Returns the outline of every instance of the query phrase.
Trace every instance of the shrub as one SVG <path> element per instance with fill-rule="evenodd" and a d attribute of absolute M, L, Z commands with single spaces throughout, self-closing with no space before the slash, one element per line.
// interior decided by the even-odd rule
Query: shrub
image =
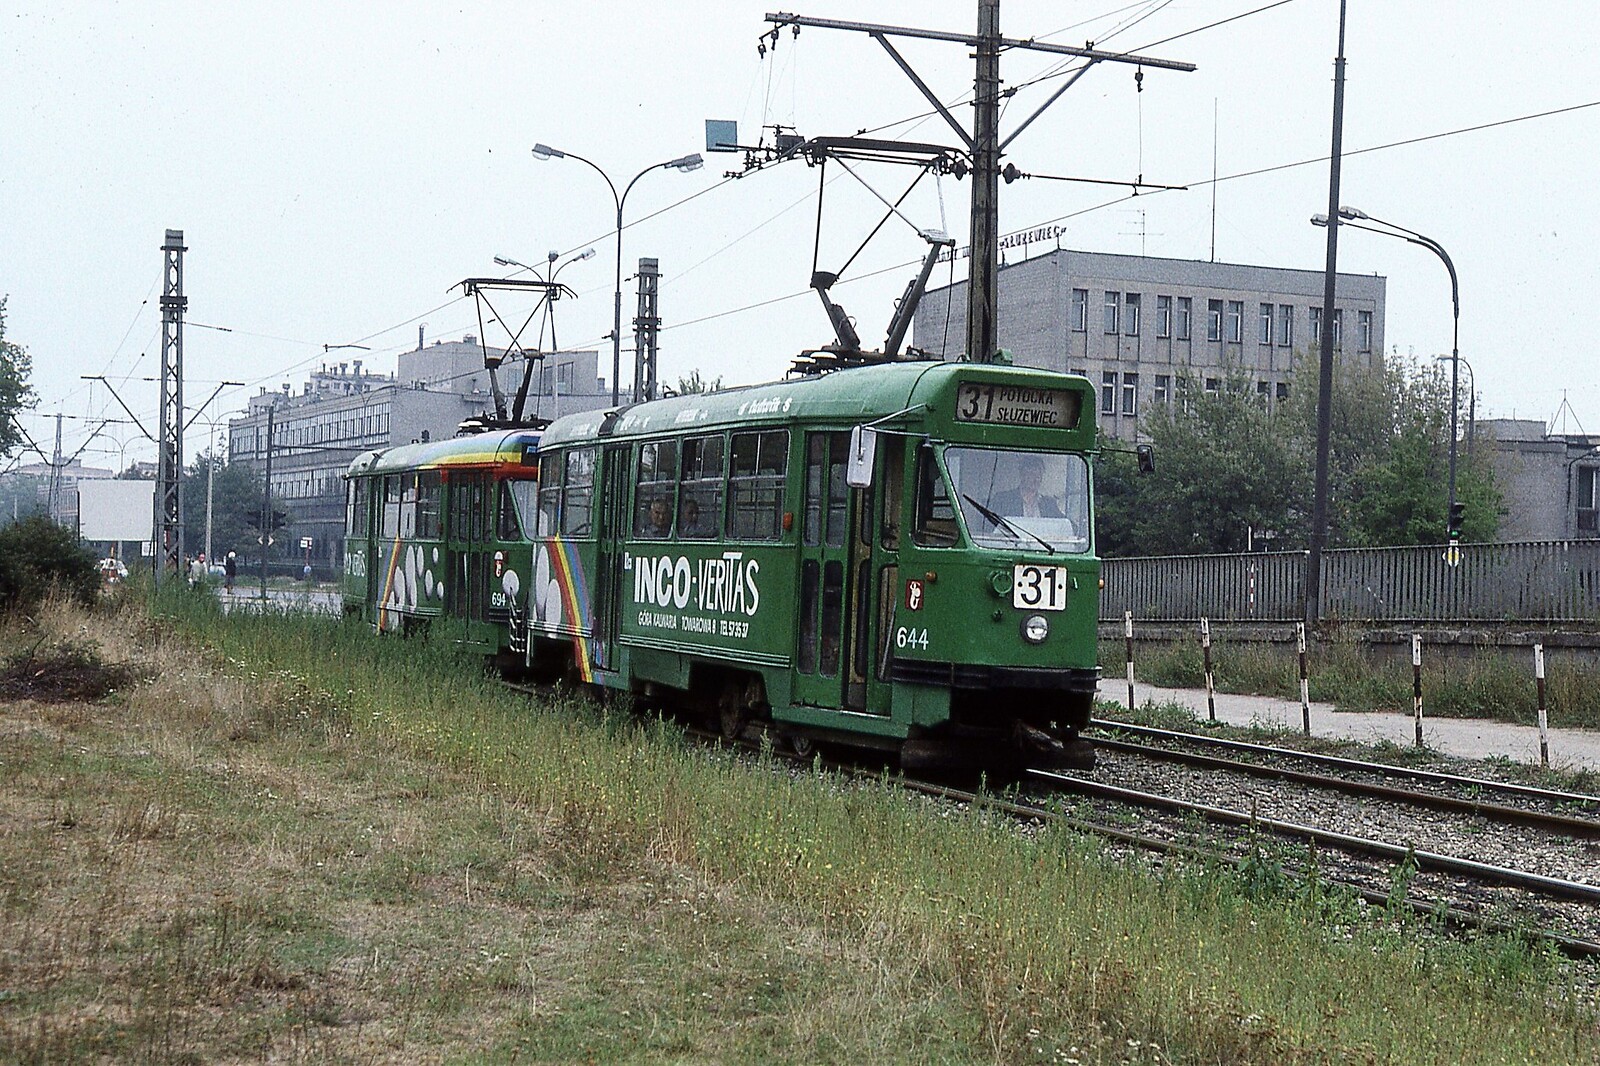
<path fill-rule="evenodd" d="M 53 587 L 84 606 L 93 606 L 98 593 L 99 578 L 95 554 L 80 545 L 72 532 L 42 515 L 32 515 L 0 530 L 0 609 L 30 609 L 39 603 Z"/>

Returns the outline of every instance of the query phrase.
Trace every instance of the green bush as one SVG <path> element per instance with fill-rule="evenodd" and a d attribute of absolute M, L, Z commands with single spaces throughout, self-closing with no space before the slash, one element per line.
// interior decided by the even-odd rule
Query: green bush
<path fill-rule="evenodd" d="M 33 608 L 54 588 L 85 606 L 93 606 L 98 593 L 99 577 L 95 555 L 80 545 L 72 532 L 42 515 L 34 515 L 0 529 L 0 610 Z"/>

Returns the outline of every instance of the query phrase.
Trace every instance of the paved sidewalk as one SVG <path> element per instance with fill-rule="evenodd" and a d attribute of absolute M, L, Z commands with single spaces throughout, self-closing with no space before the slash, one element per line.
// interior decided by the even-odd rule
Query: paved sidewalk
<path fill-rule="evenodd" d="M 1539 763 L 1539 736 L 1537 728 L 1476 719 L 1429 717 L 1424 705 L 1424 744 L 1442 753 L 1465 758 L 1483 758 L 1497 755 L 1532 764 Z M 1401 745 L 1412 745 L 1415 740 L 1414 720 L 1410 712 L 1336 712 L 1331 704 L 1313 702 L 1310 706 L 1311 731 L 1314 736 L 1345 738 L 1363 742 L 1387 741 Z M 1233 725 L 1281 726 L 1299 731 L 1303 720 L 1299 699 L 1218 693 L 1215 697 L 1217 719 Z M 1549 729 L 1550 762 L 1553 768 L 1600 770 L 1600 732 L 1587 729 Z M 1177 703 L 1192 708 L 1200 720 L 1208 716 L 1205 690 L 1168 689 L 1135 681 L 1135 703 Z M 1100 697 L 1126 705 L 1127 679 L 1108 677 L 1101 682 Z"/>

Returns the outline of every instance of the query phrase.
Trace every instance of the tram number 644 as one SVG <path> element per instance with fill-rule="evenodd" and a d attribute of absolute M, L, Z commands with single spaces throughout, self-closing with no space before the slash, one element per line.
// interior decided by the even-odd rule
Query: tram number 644
<path fill-rule="evenodd" d="M 897 627 L 895 641 L 897 649 L 916 648 L 927 649 L 929 645 L 928 630 L 911 627 Z"/>

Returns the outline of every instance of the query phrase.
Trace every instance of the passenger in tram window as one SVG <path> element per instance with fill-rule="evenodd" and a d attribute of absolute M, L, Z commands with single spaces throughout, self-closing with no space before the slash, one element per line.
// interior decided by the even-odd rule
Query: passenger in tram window
<path fill-rule="evenodd" d="M 708 536 L 711 530 L 704 520 L 698 499 L 694 496 L 685 494 L 680 519 L 679 532 L 680 536 L 692 538 L 696 538 Z"/>
<path fill-rule="evenodd" d="M 647 536 L 658 538 L 664 538 L 668 536 L 671 529 L 672 513 L 672 505 L 666 497 L 659 496 L 651 500 L 649 508 L 649 520 L 650 524 Z"/>

